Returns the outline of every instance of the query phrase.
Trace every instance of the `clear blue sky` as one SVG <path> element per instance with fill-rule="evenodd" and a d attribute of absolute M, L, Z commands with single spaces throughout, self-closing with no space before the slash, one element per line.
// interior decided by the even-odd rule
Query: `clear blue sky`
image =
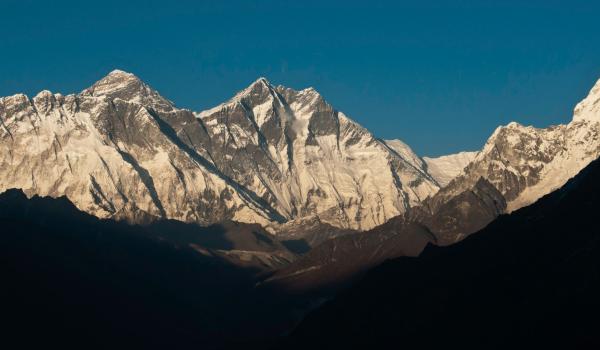
<path fill-rule="evenodd" d="M 539 127 L 568 121 L 575 103 L 583 97 L 600 76 L 600 6 L 597 1 L 448 1 L 382 2 L 374 0 L 359 2 L 291 1 L 149 1 L 24 1 L 2 0 L 0 7 L 0 96 L 23 92 L 31 96 L 43 89 L 64 93 L 79 92 L 115 68 L 133 72 L 181 107 L 202 110 L 222 102 L 260 76 L 265 76 L 273 83 L 296 88 L 315 87 L 335 106 L 382 138 L 401 138 L 422 155 L 434 155 L 480 148 L 495 127 L 513 120 Z"/>

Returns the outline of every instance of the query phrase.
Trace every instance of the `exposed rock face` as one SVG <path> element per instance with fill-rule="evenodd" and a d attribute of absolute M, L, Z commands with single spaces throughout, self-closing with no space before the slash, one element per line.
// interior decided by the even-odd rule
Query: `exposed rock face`
<path fill-rule="evenodd" d="M 432 242 L 438 245 L 447 245 L 457 242 L 468 235 L 481 229 L 506 211 L 506 202 L 504 196 L 491 184 L 481 177 L 472 187 L 449 198 L 437 197 L 429 198 L 425 200 L 422 206 L 412 209 L 406 216 L 405 220 L 411 222 L 417 222 L 428 228 L 435 238 Z"/>
<path fill-rule="evenodd" d="M 449 184 L 431 197 L 424 199 L 420 205 L 412 207 L 403 215 L 364 233 L 346 233 L 333 238 L 314 248 L 307 254 L 275 274 L 264 283 L 268 285 L 274 284 L 294 291 L 326 286 L 334 289 L 360 276 L 365 269 L 392 258 L 418 255 L 427 242 L 441 246 L 450 245 L 485 227 L 503 213 L 529 204 L 564 184 L 590 162 L 600 156 L 599 123 L 592 116 L 600 117 L 597 112 L 591 111 L 600 99 L 593 94 L 600 94 L 600 89 L 594 88 L 588 97 L 576 107 L 574 119 L 570 124 L 540 129 L 522 126 L 516 123 L 497 129 L 480 152 L 467 152 L 436 158 L 420 158 L 405 144 L 398 140 L 385 141 L 387 145 L 415 167 L 429 172 L 438 183 L 443 183 L 449 178 Z"/>
<path fill-rule="evenodd" d="M 427 165 L 424 158 L 419 157 L 410 147 L 409 145 L 398 139 L 392 140 L 385 140 L 385 144 L 402 158 L 407 160 L 412 166 L 418 169 L 421 169 L 421 171 L 427 173 Z M 438 180 L 434 178 L 434 180 Z"/>
<path fill-rule="evenodd" d="M 483 179 L 494 187 L 503 196 L 503 200 L 496 195 L 489 196 L 496 199 L 479 202 L 489 204 L 488 213 L 508 211 L 510 212 L 532 203 L 547 194 L 559 188 L 600 155 L 600 81 L 595 86 L 586 98 L 576 106 L 572 120 L 569 124 L 538 128 L 523 126 L 514 122 L 496 129 L 483 148 L 464 169 L 462 173 L 436 194 L 425 202 L 425 206 L 434 216 L 452 200 L 456 208 L 457 196 L 476 187 Z M 457 222 L 457 227 L 451 231 L 448 225 L 439 238 L 446 243 L 451 243 L 473 232 Z M 501 201 L 506 201 L 506 210 L 497 210 L 503 206 Z M 487 222 L 491 221 L 495 216 L 487 216 Z"/>
<path fill-rule="evenodd" d="M 45 91 L 30 99 L 23 94 L 0 99 L 0 117 L 2 121 L 0 136 L 0 189 L 21 188 L 29 195 L 35 194 L 56 197 L 65 195 L 82 210 L 102 218 L 120 218 L 138 222 L 158 217 L 208 224 L 228 219 L 264 223 L 278 219 L 258 197 L 243 189 L 219 172 L 206 158 L 205 152 L 189 147 L 169 126 L 167 120 L 198 124 L 192 112 L 177 109 L 133 75 L 119 71 L 115 71 L 78 95 L 63 96 Z"/>
<path fill-rule="evenodd" d="M 0 99 L 0 192 L 10 188 L 21 188 L 29 195 L 66 196 L 79 208 L 96 216 L 141 222 L 160 217 L 207 224 L 228 220 L 262 224 L 277 229 L 281 223 L 312 218 L 336 227 L 364 230 L 386 222 L 438 190 L 436 182 L 425 172 L 375 138 L 366 130 L 333 108 L 313 88 L 300 91 L 271 86 L 263 77 L 227 102 L 206 112 L 197 113 L 177 108 L 132 74 L 115 71 L 79 94 L 66 96 L 43 91 L 31 100 L 23 94 Z"/>
<path fill-rule="evenodd" d="M 208 138 L 203 143 L 217 167 L 237 182 L 260 195 L 287 220 L 317 216 L 321 222 L 340 227 L 364 230 L 383 223 L 437 191 L 438 186 L 428 174 L 405 158 L 390 149 L 366 130 L 332 107 L 313 88 L 297 91 L 279 86 L 274 88 L 262 77 L 226 103 L 198 115 L 207 131 Z"/>
<path fill-rule="evenodd" d="M 397 217 L 384 224 L 367 232 L 351 233 L 329 239 L 311 250 L 305 255 L 285 267 L 278 270 L 261 283 L 262 287 L 271 288 L 280 288 L 292 293 L 301 293 L 312 292 L 324 297 L 330 296 L 343 287 L 357 280 L 367 270 L 382 263 L 387 260 L 403 256 L 418 256 L 429 242 L 434 240 L 428 229 L 420 224 L 403 222 L 402 217 Z"/>
<path fill-rule="evenodd" d="M 595 161 L 560 189 L 542 198 L 532 205 L 500 218 L 478 233 L 451 247 L 427 247 L 417 259 L 405 258 L 391 260 L 373 269 L 353 287 L 341 293 L 308 316 L 295 328 L 289 341 L 282 344 L 278 349 L 302 349 L 318 344 L 322 348 L 387 348 L 391 344 L 400 343 L 405 348 L 434 349 L 507 349 L 515 346 L 537 348 L 598 348 L 600 340 L 595 319 L 600 311 L 598 267 L 600 263 L 600 232 L 596 215 L 600 206 L 600 161 Z"/>
<path fill-rule="evenodd" d="M 430 211 L 430 199 L 426 199 L 422 206 L 411 208 L 408 212 L 366 232 L 331 234 L 328 239 L 315 246 L 307 253 L 283 268 L 278 270 L 264 282 L 264 286 L 281 288 L 295 293 L 311 291 L 322 297 L 331 296 L 342 287 L 360 278 L 365 271 L 387 260 L 405 256 L 418 256 L 428 243 L 439 245 L 449 245 L 465 237 L 467 233 L 477 232 L 505 211 L 506 205 L 504 198 L 496 188 L 482 178 L 472 188 L 457 195 Z"/>
<path fill-rule="evenodd" d="M 509 212 L 532 203 L 542 196 L 561 186 L 600 154 L 600 122 L 588 120 L 575 120 L 568 124 L 541 129 L 529 126 L 527 127 L 514 123 L 498 128 L 487 142 L 483 149 L 466 168 L 463 174 L 456 178 L 442 191 L 437 196 L 450 197 L 459 190 L 467 187 L 482 177 L 495 186 L 507 200 Z"/>

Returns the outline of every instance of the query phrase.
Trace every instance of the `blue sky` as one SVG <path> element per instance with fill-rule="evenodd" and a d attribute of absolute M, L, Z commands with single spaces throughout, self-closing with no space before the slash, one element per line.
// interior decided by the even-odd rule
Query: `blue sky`
<path fill-rule="evenodd" d="M 78 92 L 116 68 L 133 72 L 181 107 L 199 110 L 209 108 L 225 100 L 260 76 L 265 76 L 273 83 L 296 88 L 315 87 L 336 107 L 382 138 L 401 138 L 421 155 L 436 155 L 480 148 L 495 127 L 513 120 L 541 127 L 568 121 L 574 106 L 600 77 L 600 32 L 597 25 L 600 6 L 597 1 L 526 1 L 449 1 L 437 2 L 327 1 L 113 1 L 91 2 L 2 0 L 0 15 L 0 96 L 23 92 L 31 96 L 44 89 L 65 93 Z"/>

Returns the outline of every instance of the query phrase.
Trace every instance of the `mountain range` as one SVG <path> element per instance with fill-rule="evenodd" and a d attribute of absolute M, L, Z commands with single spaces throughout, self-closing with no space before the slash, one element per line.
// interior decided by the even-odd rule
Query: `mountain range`
<path fill-rule="evenodd" d="M 357 342 L 371 338 L 360 329 L 385 337 L 394 333 L 385 323 L 402 324 L 407 343 L 417 344 L 427 333 L 428 321 L 447 338 L 462 331 L 460 324 L 480 330 L 482 336 L 499 336 L 462 316 L 461 323 L 444 331 L 444 322 L 452 323 L 451 314 L 439 315 L 435 309 L 460 311 L 459 304 L 475 319 L 494 321 L 469 308 L 461 283 L 501 300 L 507 311 L 513 302 L 488 287 L 505 288 L 483 277 L 502 278 L 512 296 L 521 284 L 528 293 L 540 293 L 548 303 L 551 297 L 539 288 L 555 273 L 563 283 L 572 266 L 549 261 L 561 261 L 560 240 L 574 226 L 574 236 L 565 240 L 567 254 L 577 260 L 595 239 L 590 213 L 597 197 L 593 181 L 600 154 L 600 80 L 576 107 L 569 123 L 541 128 L 513 123 L 496 128 L 480 151 L 422 158 L 401 140 L 381 140 L 330 104 L 313 88 L 294 90 L 260 78 L 222 104 L 201 112 L 179 108 L 133 74 L 115 70 L 78 94 L 65 95 L 43 91 L 31 98 L 22 94 L 0 98 L 0 218 L 3 268 L 8 285 L 7 314 L 17 320 L 14 333 L 21 337 L 29 319 L 42 318 L 30 327 L 45 329 L 46 336 L 54 339 L 79 326 L 82 335 L 76 342 L 93 336 L 104 347 L 125 339 L 133 345 L 165 347 L 175 337 L 183 345 L 192 342 L 218 343 L 269 339 L 291 330 L 309 310 L 318 309 L 287 339 L 301 345 L 318 335 L 333 345 L 338 334 L 351 328 Z M 419 322 L 414 324 L 386 314 L 378 293 L 393 280 L 382 300 Z M 528 265 L 527 254 L 539 248 L 543 253 L 535 265 Z M 341 307 L 346 310 L 347 321 L 331 327 Z M 526 281 L 537 267 L 545 272 L 541 277 Z M 537 321 L 538 303 L 528 316 Z M 456 306 L 447 295 L 459 296 Z M 87 326 L 72 320 L 87 319 Z M 377 312 L 386 315 L 376 322 Z M 131 304 L 132 313 L 122 311 Z"/>
<path fill-rule="evenodd" d="M 309 315 L 278 348 L 303 348 L 310 346 L 321 348 L 370 347 L 374 348 L 401 347 L 427 349 L 451 348 L 470 349 L 551 348 L 592 349 L 600 347 L 600 338 L 597 331 L 600 304 L 597 297 L 600 290 L 600 232 L 595 215 L 600 204 L 600 160 L 596 160 L 559 189 L 543 197 L 535 203 L 502 216 L 482 230 L 458 243 L 444 247 L 429 244 L 419 257 L 402 257 L 390 260 L 369 271 L 363 279 Z"/>
<path fill-rule="evenodd" d="M 144 222 L 159 218 L 166 218 L 205 225 L 226 220 L 261 224 L 276 232 L 280 226 L 299 220 L 315 219 L 337 227 L 365 230 L 402 213 L 439 189 L 437 182 L 420 167 L 416 167 L 366 130 L 327 103 L 313 88 L 299 91 L 273 86 L 262 77 L 221 106 L 199 113 L 177 108 L 132 74 L 115 71 L 79 94 L 64 96 L 44 91 L 31 99 L 22 94 L 0 99 L 2 122 L 2 169 L 0 189 L 21 188 L 29 195 L 59 196 L 65 195 L 81 209 L 102 218 L 123 219 L 132 222 Z"/>
<path fill-rule="evenodd" d="M 116 70 L 80 93 L 65 96 L 44 91 L 32 98 L 20 94 L 0 99 L 0 190 L 19 187 L 28 195 L 67 196 L 79 209 L 101 218 L 111 218 L 136 223 L 150 222 L 162 218 L 208 225 L 228 220 L 260 224 L 273 234 L 285 234 L 316 223 L 342 229 L 366 231 L 420 206 L 433 214 L 451 199 L 474 188 L 481 179 L 491 184 L 506 200 L 507 207 L 493 210 L 500 212 L 515 210 L 558 188 L 599 154 L 598 132 L 600 87 L 598 83 L 575 109 L 573 120 L 569 124 L 540 129 L 512 123 L 496 130 L 479 152 L 467 152 L 436 158 L 421 158 L 400 140 L 383 141 L 333 107 L 313 87 L 298 91 L 269 83 L 265 78 L 260 78 L 219 106 L 200 112 L 180 109 L 132 74 Z M 469 233 L 446 222 L 437 235 L 442 243 L 459 240 Z"/>

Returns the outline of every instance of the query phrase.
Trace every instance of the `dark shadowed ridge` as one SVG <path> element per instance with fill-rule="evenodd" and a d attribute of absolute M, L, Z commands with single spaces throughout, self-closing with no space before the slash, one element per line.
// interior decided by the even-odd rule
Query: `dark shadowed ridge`
<path fill-rule="evenodd" d="M 555 348 L 599 348 L 600 282 L 600 232 L 597 217 L 600 202 L 600 161 L 595 161 L 562 188 L 544 197 L 534 204 L 508 215 L 503 215 L 484 229 L 461 242 L 449 247 L 428 246 L 419 258 L 400 258 L 387 262 L 368 273 L 362 281 L 308 316 L 280 348 L 301 348 L 309 345 L 313 348 L 380 348 L 394 344 L 393 348 L 480 348 Z"/>
<path fill-rule="evenodd" d="M 263 286 L 286 290 L 290 293 L 311 295 L 315 298 L 329 298 L 338 291 L 360 279 L 365 272 L 387 260 L 404 256 L 417 257 L 428 244 L 447 245 L 484 227 L 502 213 L 506 206 L 502 195 L 484 179 L 480 179 L 474 186 L 440 205 L 432 206 L 428 198 L 423 205 L 412 208 L 404 215 L 393 218 L 387 222 L 366 232 L 341 232 L 315 246 L 303 256 L 277 271 L 262 283 Z"/>
<path fill-rule="evenodd" d="M 220 249 L 250 249 L 267 252 L 282 248 L 256 225 L 226 223 L 205 228 L 173 221 L 160 221 L 144 226 L 99 219 L 78 210 L 65 198 L 28 198 L 19 190 L 10 190 L 0 195 L 0 272 L 2 283 L 0 302 L 3 342 L 20 344 L 20 348 L 48 347 L 69 348 L 177 348 L 196 346 L 208 349 L 232 338 L 254 337 L 261 332 L 272 334 L 278 332 L 261 324 L 274 321 L 277 326 L 277 319 L 270 310 L 278 309 L 268 305 L 273 296 L 254 293 L 255 276 L 262 271 L 254 266 L 242 268 L 223 256 L 213 253 Z"/>

